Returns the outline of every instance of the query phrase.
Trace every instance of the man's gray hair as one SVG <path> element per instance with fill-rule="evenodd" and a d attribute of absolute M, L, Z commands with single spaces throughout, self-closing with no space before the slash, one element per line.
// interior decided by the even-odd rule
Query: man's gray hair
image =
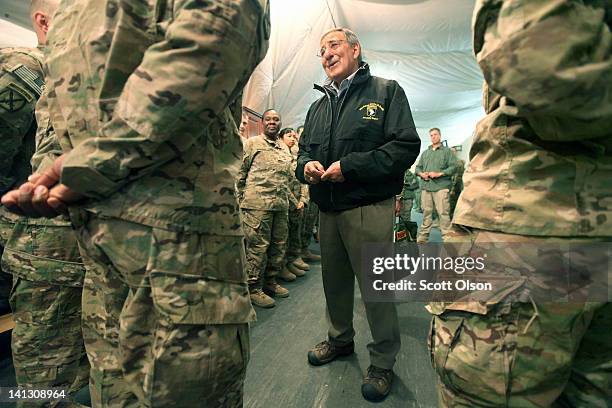
<path fill-rule="evenodd" d="M 343 27 L 338 28 L 334 28 L 327 31 L 321 36 L 320 41 L 326 36 L 333 32 L 340 32 L 344 33 L 347 41 L 350 46 L 354 46 L 355 44 L 359 44 L 360 48 L 358 60 L 360 66 L 363 62 L 361 46 L 360 42 L 356 34 L 351 30 L 347 28 Z"/>
<path fill-rule="evenodd" d="M 32 0 L 30 7 L 30 13 L 31 17 L 36 11 L 41 11 L 45 13 L 50 17 L 54 14 L 59 4 L 59 0 Z"/>

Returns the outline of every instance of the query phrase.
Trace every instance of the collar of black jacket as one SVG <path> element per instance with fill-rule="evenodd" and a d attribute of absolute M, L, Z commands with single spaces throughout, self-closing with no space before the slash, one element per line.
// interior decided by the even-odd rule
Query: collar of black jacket
<path fill-rule="evenodd" d="M 369 64 L 363 63 L 357 71 L 349 87 L 354 85 L 358 85 L 364 83 L 367 79 L 371 77 L 370 71 Z M 328 78 L 323 85 L 314 84 L 314 89 L 318 90 L 326 94 L 330 93 L 334 95 L 336 91 L 334 89 L 331 85 L 331 80 Z"/>

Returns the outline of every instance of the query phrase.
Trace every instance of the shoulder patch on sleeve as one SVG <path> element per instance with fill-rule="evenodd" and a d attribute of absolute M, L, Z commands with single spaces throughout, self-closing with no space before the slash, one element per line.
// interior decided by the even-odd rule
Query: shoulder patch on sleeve
<path fill-rule="evenodd" d="M 38 73 L 27 67 L 22 64 L 19 64 L 9 70 L 20 79 L 37 94 L 38 98 L 42 93 L 44 85 L 44 81 Z"/>
<path fill-rule="evenodd" d="M 34 98 L 32 94 L 25 90 L 15 83 L 8 83 L 10 84 L 0 91 L 0 110 L 4 110 L 12 113 L 17 112 L 24 108 L 28 104 L 32 102 Z"/>

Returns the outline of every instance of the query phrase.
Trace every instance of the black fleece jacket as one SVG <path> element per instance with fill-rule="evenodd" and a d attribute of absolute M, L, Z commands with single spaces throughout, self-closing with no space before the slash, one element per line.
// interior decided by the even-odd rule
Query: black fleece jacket
<path fill-rule="evenodd" d="M 317 203 L 321 211 L 342 211 L 379 202 L 400 193 L 402 189 L 404 172 L 415 162 L 420 150 L 420 139 L 416 131 L 408 101 L 403 90 L 396 81 L 375 77 L 370 74 L 368 65 L 364 64 L 357 72 L 348 89 L 338 98 L 334 89 L 329 86 L 314 86 L 325 95 L 313 103 L 309 109 L 300 141 L 296 177 L 304 183 L 304 166 L 310 161 L 319 161 L 326 169 L 334 162 L 339 160 L 345 181 L 340 183 L 322 182 L 310 186 L 310 199 Z"/>

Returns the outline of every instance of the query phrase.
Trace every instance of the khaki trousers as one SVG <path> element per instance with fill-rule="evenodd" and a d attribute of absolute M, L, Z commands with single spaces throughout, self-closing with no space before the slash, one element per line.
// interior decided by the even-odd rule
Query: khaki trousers
<path fill-rule="evenodd" d="M 449 213 L 450 209 L 449 198 L 449 189 L 445 189 L 433 192 L 423 190 L 421 193 L 421 205 L 423 212 L 423 220 L 417 239 L 417 243 L 426 243 L 428 240 L 433 221 L 432 216 L 434 209 L 438 212 L 439 218 L 440 228 L 443 240 L 445 241 L 448 233 L 449 233 L 451 225 Z"/>
<path fill-rule="evenodd" d="M 340 212 L 320 212 L 320 228 L 322 276 L 327 308 L 327 318 L 329 326 L 329 341 L 336 345 L 344 345 L 352 342 L 355 334 L 353 326 L 354 282 L 356 277 L 363 298 L 362 278 L 360 273 L 362 247 L 365 243 L 382 242 L 392 242 L 393 236 L 394 206 L 394 198 L 374 204 Z M 371 364 L 381 368 L 391 369 L 395 362 L 395 358 L 400 348 L 400 335 L 395 303 L 364 301 L 365 309 L 373 340 L 368 346 Z"/>

